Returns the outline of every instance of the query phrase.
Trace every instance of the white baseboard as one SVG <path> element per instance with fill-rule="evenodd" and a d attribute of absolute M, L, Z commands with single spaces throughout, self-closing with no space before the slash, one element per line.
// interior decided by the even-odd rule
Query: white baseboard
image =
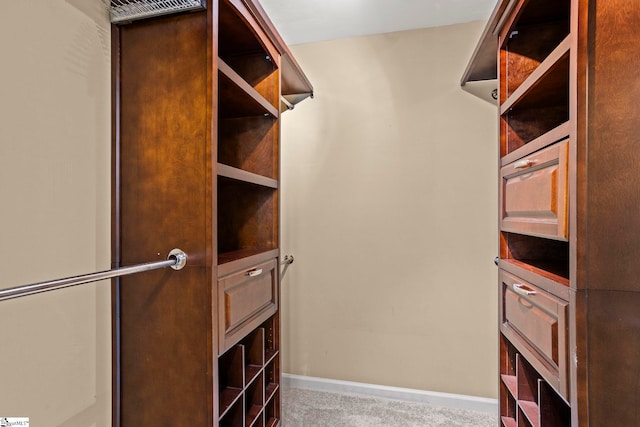
<path fill-rule="evenodd" d="M 385 398 L 409 402 L 428 404 L 432 406 L 477 411 L 486 413 L 497 414 L 498 410 L 498 401 L 494 399 L 471 396 L 411 389 L 370 384 L 312 377 L 289 374 L 284 373 L 282 377 L 283 386 L 287 387 L 339 393 L 351 394 L 369 397 Z"/>

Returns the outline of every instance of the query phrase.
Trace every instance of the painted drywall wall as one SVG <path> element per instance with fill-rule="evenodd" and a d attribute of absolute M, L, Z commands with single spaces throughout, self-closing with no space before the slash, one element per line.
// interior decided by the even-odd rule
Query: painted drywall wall
<path fill-rule="evenodd" d="M 296 257 L 283 279 L 283 371 L 294 374 L 486 397 L 497 397 L 497 271 L 492 261 L 497 253 L 497 130 L 496 107 L 461 90 L 459 80 L 485 24 L 479 22 L 442 27 L 294 46 L 294 54 L 314 85 L 316 99 L 304 101 L 282 117 L 282 252 Z"/>
<path fill-rule="evenodd" d="M 107 269 L 110 265 L 110 30 L 106 9 L 101 1 L 69 0 L 7 0 L 0 3 L 0 51 L 3 55 L 0 70 L 0 244 L 0 289 Z M 111 370 L 110 293 L 109 284 L 103 282 L 96 285 L 62 290 L 0 303 L 0 417 L 29 417 L 32 426 L 95 427 L 111 426 Z"/>

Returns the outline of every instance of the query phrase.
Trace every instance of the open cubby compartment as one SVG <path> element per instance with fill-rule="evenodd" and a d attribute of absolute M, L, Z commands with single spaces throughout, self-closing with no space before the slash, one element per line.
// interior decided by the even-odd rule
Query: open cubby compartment
<path fill-rule="evenodd" d="M 521 354 L 516 353 L 516 397 L 519 403 L 526 402 L 533 403 L 537 406 L 539 404 L 538 397 L 538 381 L 541 377 L 537 372 L 524 358 Z"/>
<path fill-rule="evenodd" d="M 265 394 L 263 381 L 263 374 L 261 373 L 252 383 L 248 385 L 245 392 L 246 418 L 246 426 L 252 426 L 257 425 L 256 423 L 263 411 L 264 399 L 264 394 Z"/>
<path fill-rule="evenodd" d="M 264 365 L 264 336 L 265 332 L 263 328 L 258 328 L 251 333 L 241 341 L 245 348 L 245 358 L 244 362 L 245 366 L 245 380 L 247 385 L 252 383 L 260 373 Z"/>
<path fill-rule="evenodd" d="M 240 1 L 219 0 L 219 12 L 218 55 L 226 63 L 251 86 L 258 92 L 273 106 L 279 107 L 280 99 L 278 60 L 278 52 L 254 19 L 252 15 Z"/>
<path fill-rule="evenodd" d="M 503 92 L 504 90 L 504 100 L 514 93 L 517 89 L 570 33 L 570 0 L 557 0 L 553 1 L 541 0 L 530 0 L 524 2 L 501 47 L 505 73 Z"/>
<path fill-rule="evenodd" d="M 517 417 L 519 425 L 528 425 L 536 427 L 540 427 L 539 414 L 538 381 L 540 378 L 539 374 L 532 368 L 520 354 L 516 354 L 517 399 L 518 413 Z"/>
<path fill-rule="evenodd" d="M 264 116 L 279 117 L 279 109 L 273 105 L 257 91 L 249 85 L 229 67 L 224 62 L 220 61 L 218 71 L 218 97 L 219 95 L 218 112 L 219 118 L 243 117 L 252 116 Z"/>
<path fill-rule="evenodd" d="M 567 51 L 563 56 L 553 63 L 539 79 L 526 83 L 527 87 L 521 90 L 515 95 L 509 98 L 501 107 L 501 136 L 504 140 L 506 151 L 503 155 L 514 151 L 528 143 L 551 131 L 569 120 L 570 115 L 569 106 L 569 55 Z"/>
<path fill-rule="evenodd" d="M 500 397 L 501 401 L 500 410 L 500 417 L 503 425 L 511 425 L 511 422 L 515 423 L 516 417 L 517 408 L 516 401 L 515 397 L 512 395 L 505 382 L 503 381 L 500 386 Z M 513 380 L 515 381 L 516 376 L 513 376 Z M 504 376 L 502 379 L 504 380 Z"/>
<path fill-rule="evenodd" d="M 235 402 L 232 406 L 225 414 L 220 416 L 219 421 L 219 427 L 245 427 L 245 418 L 244 403 L 242 397 Z"/>
<path fill-rule="evenodd" d="M 553 280 L 565 286 L 569 286 L 569 242 L 549 239 L 519 234 L 502 232 L 502 244 L 506 254 L 506 261 L 516 264 L 526 269 Z"/>
<path fill-rule="evenodd" d="M 505 338 L 501 335 L 500 338 L 500 375 L 501 383 L 504 388 L 503 391 L 507 392 L 511 401 L 517 399 L 516 366 L 516 352 L 514 347 L 507 342 Z M 511 416 L 515 415 L 515 411 L 509 411 Z"/>
<path fill-rule="evenodd" d="M 235 345 L 218 358 L 218 371 L 219 397 L 220 403 L 219 407 L 220 417 L 222 417 L 234 407 L 237 402 L 242 400 L 242 393 L 244 388 L 245 380 L 244 359 L 245 361 L 245 348 L 241 345 Z"/>
<path fill-rule="evenodd" d="M 512 427 L 516 426 L 517 410 L 516 398 L 517 394 L 516 359 L 516 353 L 515 349 L 501 333 L 500 336 L 500 393 L 500 408 L 500 416 L 501 422 L 504 427 Z"/>
<path fill-rule="evenodd" d="M 263 252 L 277 248 L 278 224 L 278 194 L 277 189 L 254 184 L 218 176 L 218 254 L 247 251 L 252 251 L 252 253 Z"/>
<path fill-rule="evenodd" d="M 265 401 L 267 402 L 273 399 L 274 396 L 278 393 L 280 385 L 280 377 L 279 358 L 275 356 L 270 362 L 264 369 L 265 391 Z"/>
<path fill-rule="evenodd" d="M 570 407 L 555 391 L 549 384 L 541 380 L 538 383 L 539 406 L 540 410 L 540 425 L 543 427 L 563 427 L 571 425 L 571 412 Z"/>
<path fill-rule="evenodd" d="M 277 316 L 273 316 L 270 318 L 261 325 L 265 332 L 265 340 L 264 344 L 265 354 L 265 364 L 269 364 L 279 353 L 279 337 L 278 333 L 279 328 Z"/>
<path fill-rule="evenodd" d="M 278 125 L 278 120 L 272 116 L 260 114 L 255 116 L 236 117 L 220 119 L 218 123 L 218 162 L 227 165 L 269 178 L 278 179 L 279 172 L 278 168 L 279 148 L 278 140 L 279 136 Z"/>
<path fill-rule="evenodd" d="M 280 396 L 277 392 L 270 401 L 268 401 L 265 407 L 265 427 L 274 427 L 278 425 L 281 419 L 280 414 Z"/>

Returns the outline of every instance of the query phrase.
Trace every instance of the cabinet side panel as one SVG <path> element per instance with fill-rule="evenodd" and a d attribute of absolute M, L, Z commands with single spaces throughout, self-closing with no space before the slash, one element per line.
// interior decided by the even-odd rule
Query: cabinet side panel
<path fill-rule="evenodd" d="M 165 258 L 169 250 L 177 246 L 189 254 L 189 265 L 201 265 L 206 262 L 205 251 L 208 245 L 206 231 L 207 178 L 210 174 L 211 162 L 207 157 L 207 144 L 210 143 L 207 101 L 207 41 L 206 14 L 200 13 L 174 16 L 148 22 L 144 21 L 121 28 L 121 92 L 120 97 L 121 145 L 122 263 L 136 263 Z"/>
<path fill-rule="evenodd" d="M 121 426 L 145 426 L 184 425 L 203 426 L 211 424 L 212 411 L 211 366 L 206 337 L 210 323 L 207 285 L 208 269 L 201 267 L 186 268 L 180 271 L 163 270 L 122 278 L 121 283 Z"/>
<path fill-rule="evenodd" d="M 588 317 L 587 324 L 588 330 L 587 339 L 589 347 L 587 355 L 589 416 L 589 426 L 640 426 L 640 409 L 638 409 L 638 399 L 640 395 L 640 366 L 638 359 L 640 352 L 640 337 L 638 321 L 638 307 L 640 307 L 640 292 L 620 292 L 588 290 Z M 588 425 L 581 420 L 580 425 Z"/>
<path fill-rule="evenodd" d="M 640 262 L 640 238 L 640 217 L 637 213 L 640 205 L 640 175 L 638 166 L 640 162 L 640 120 L 637 107 L 640 94 L 637 73 L 630 71 L 640 69 L 640 40 L 637 36 L 637 29 L 640 22 L 640 3 L 636 1 L 609 0 L 595 2 L 595 12 L 590 18 L 590 36 L 593 44 L 589 54 L 588 74 L 589 80 L 588 108 L 587 213 L 588 258 L 587 263 L 587 288 L 634 291 L 640 290 Z"/>
<path fill-rule="evenodd" d="M 120 324 L 121 426 L 179 425 L 211 425 L 213 421 L 213 369 L 211 361 L 212 319 L 211 261 L 205 256 L 212 253 L 211 222 L 211 150 L 207 148 L 211 143 L 210 64 L 206 11 L 142 21 L 120 27 L 119 141 L 120 157 L 120 241 L 122 266 L 166 258 L 171 248 L 180 248 L 188 254 L 188 264 L 182 271 L 165 270 L 123 278 L 119 289 Z"/>

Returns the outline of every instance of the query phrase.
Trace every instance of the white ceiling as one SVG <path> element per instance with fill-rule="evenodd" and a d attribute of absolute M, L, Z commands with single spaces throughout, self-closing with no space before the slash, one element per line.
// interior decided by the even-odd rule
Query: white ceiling
<path fill-rule="evenodd" d="M 287 44 L 296 44 L 373 34 L 439 26 L 488 19 L 497 0 L 261 0 L 260 2 Z"/>

